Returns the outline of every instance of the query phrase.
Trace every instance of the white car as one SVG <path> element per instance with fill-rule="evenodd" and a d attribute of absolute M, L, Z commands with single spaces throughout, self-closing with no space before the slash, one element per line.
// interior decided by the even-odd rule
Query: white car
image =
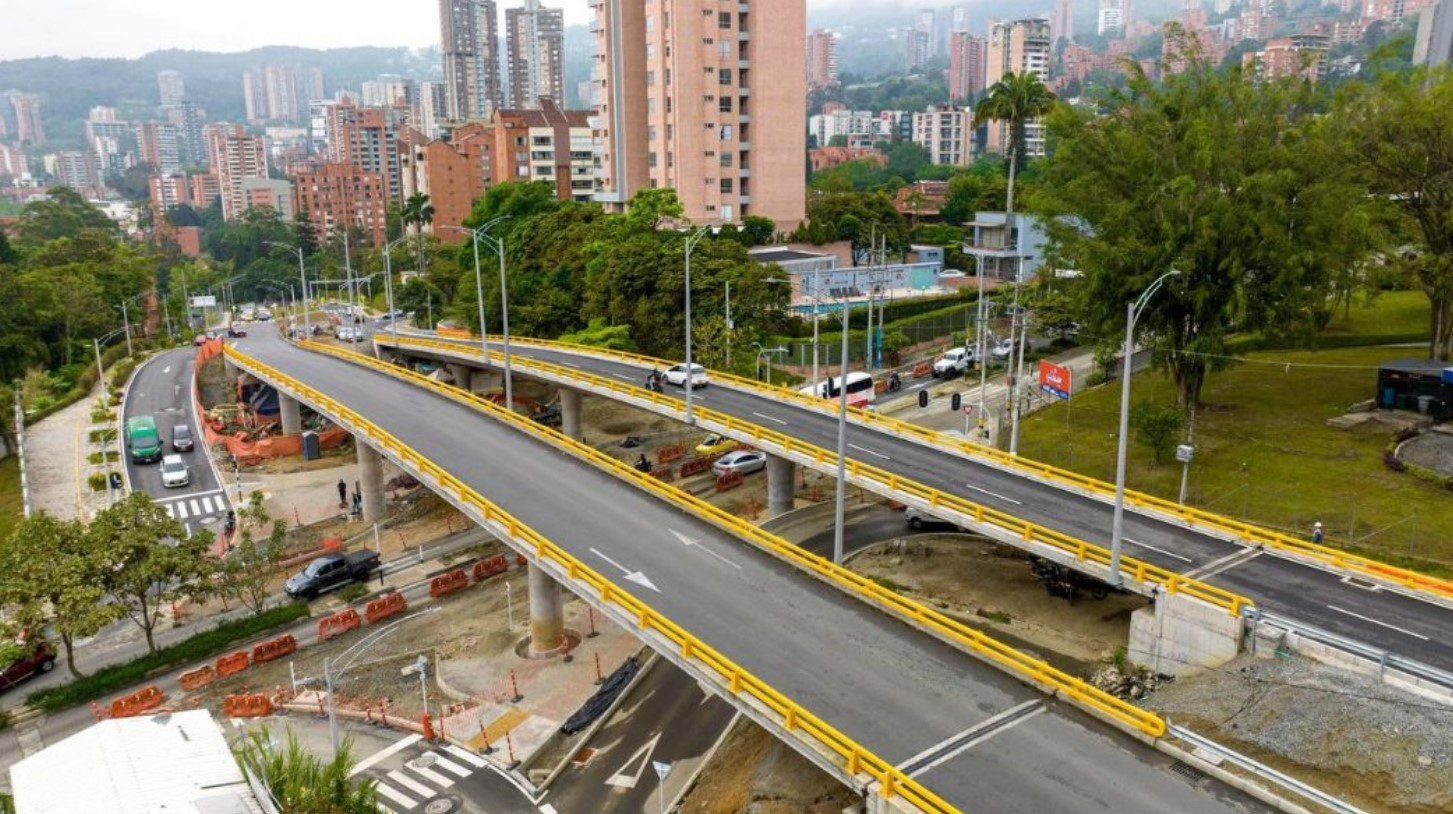
<path fill-rule="evenodd" d="M 1014 342 L 1010 339 L 999 339 L 994 342 L 992 348 L 992 354 L 994 359 L 1002 361 L 1010 358 L 1014 350 Z"/>
<path fill-rule="evenodd" d="M 972 367 L 975 360 L 975 350 L 970 348 L 959 347 L 948 350 L 934 362 L 932 374 L 935 378 L 949 378 L 967 373 Z"/>
<path fill-rule="evenodd" d="M 682 364 L 671 367 L 665 371 L 664 376 L 666 382 L 675 386 L 686 387 L 687 371 L 686 365 Z M 690 386 L 695 389 L 707 386 L 708 382 L 708 377 L 706 369 L 697 363 L 691 366 Z"/>
<path fill-rule="evenodd" d="M 170 453 L 162 458 L 160 469 L 161 478 L 163 486 L 169 488 L 186 486 L 190 484 L 190 475 L 188 466 L 180 455 Z"/>
<path fill-rule="evenodd" d="M 742 450 L 728 453 L 717 460 L 712 467 L 713 471 L 719 476 L 735 473 L 744 475 L 764 469 L 766 465 L 766 454 L 762 452 L 753 450 Z"/>

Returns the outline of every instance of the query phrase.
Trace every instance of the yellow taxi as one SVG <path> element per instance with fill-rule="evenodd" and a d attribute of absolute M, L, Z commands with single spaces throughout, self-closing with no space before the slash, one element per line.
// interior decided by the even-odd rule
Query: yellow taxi
<path fill-rule="evenodd" d="M 707 437 L 702 443 L 695 447 L 695 453 L 701 457 L 710 457 L 723 454 L 737 449 L 739 445 L 736 441 L 718 434 L 714 434 Z"/>

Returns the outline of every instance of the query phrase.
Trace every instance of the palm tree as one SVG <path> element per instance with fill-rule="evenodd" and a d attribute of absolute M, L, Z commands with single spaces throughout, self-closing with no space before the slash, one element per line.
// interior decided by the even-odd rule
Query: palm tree
<path fill-rule="evenodd" d="M 434 218 L 435 210 L 428 195 L 423 193 L 417 193 L 410 196 L 405 202 L 401 212 L 401 217 L 405 227 L 412 226 L 416 229 L 417 245 L 417 259 L 418 271 L 422 275 L 424 268 L 424 227 L 432 223 Z"/>
<path fill-rule="evenodd" d="M 987 95 L 976 107 L 974 119 L 975 129 L 988 121 L 1006 122 L 1009 130 L 1007 146 L 1008 176 L 1006 199 L 1005 235 L 1007 240 L 1016 234 L 1014 207 L 1015 182 L 1019 165 L 1024 159 L 1027 126 L 1030 121 L 1041 118 L 1052 110 L 1056 100 L 1054 95 L 1034 73 L 1009 73 L 988 89 Z M 1013 433 L 1018 436 L 1018 396 L 1020 375 L 1015 375 L 1010 404 L 1015 416 Z M 1016 268 L 1015 309 L 1011 317 L 1011 340 L 1015 339 L 1016 323 L 1018 319 L 1019 269 Z M 1011 450 L 1017 450 L 1017 437 L 1011 440 Z"/>
<path fill-rule="evenodd" d="M 238 763 L 265 786 L 283 811 L 293 814 L 378 814 L 376 780 L 351 774 L 356 763 L 351 738 L 345 741 L 333 759 L 327 762 L 304 749 L 290 730 L 283 744 L 274 743 L 266 730 L 253 732 L 235 748 Z"/>

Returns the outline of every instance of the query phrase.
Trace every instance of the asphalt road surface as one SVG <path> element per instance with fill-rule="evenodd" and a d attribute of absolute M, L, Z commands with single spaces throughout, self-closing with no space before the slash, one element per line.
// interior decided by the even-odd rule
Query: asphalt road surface
<path fill-rule="evenodd" d="M 335 358 L 300 350 L 269 334 L 238 341 L 239 350 L 343 402 L 582 560 L 628 586 L 663 614 L 883 758 L 911 765 L 928 787 L 965 810 L 1008 812 L 1174 811 L 1191 813 L 1265 810 L 1262 805 L 1220 786 L 1203 786 L 1179 774 L 1168 757 L 841 592 L 835 591 L 714 527 L 611 476 L 451 400 L 389 376 Z M 623 580 L 627 572 L 640 572 L 645 582 Z"/>
<path fill-rule="evenodd" d="M 726 731 L 737 713 L 730 704 L 704 691 L 692 677 L 663 660 L 659 660 L 600 730 L 576 753 L 581 763 L 572 762 L 556 779 L 541 800 L 563 814 L 658 814 L 661 801 L 669 802 L 678 795 L 710 749 Z M 669 765 L 664 791 L 654 767 L 655 762 Z"/>
<path fill-rule="evenodd" d="M 127 457 L 125 464 L 130 489 L 147 493 L 185 526 L 189 535 L 204 528 L 220 535 L 230 505 L 225 485 L 219 481 L 203 437 L 191 394 L 195 349 L 185 348 L 165 352 L 151 358 L 138 369 L 126 394 L 122 414 L 122 428 L 130 418 L 149 415 L 154 418 L 164 446 L 164 454 L 179 454 L 188 464 L 191 482 L 187 486 L 170 488 L 162 486 L 159 463 L 137 464 Z M 186 423 L 192 430 L 194 446 L 191 452 L 176 452 L 171 445 L 174 426 Z"/>
<path fill-rule="evenodd" d="M 1176 526 L 1126 507 L 1125 553 L 1182 574 L 1209 567 L 1213 574 L 1203 580 L 1253 598 L 1261 609 L 1453 672 L 1453 614 L 1453 609 L 1273 554 L 1257 554 L 1217 569 L 1216 565 L 1248 550 L 1242 546 L 1201 532 Z M 950 454 L 850 423 L 847 431 L 848 457 L 1107 548 L 1110 544 L 1113 506 L 1107 501 L 1086 497 L 1022 474 Z M 697 391 L 694 400 L 701 405 L 787 434 L 829 450 L 836 450 L 836 417 L 714 383 Z M 642 385 L 647 371 L 644 367 L 579 354 L 513 345 L 512 353 Z M 462 346 L 458 359 L 477 358 L 477 348 Z M 668 386 L 665 395 L 681 397 L 682 389 Z M 440 359 L 442 355 L 411 351 L 411 355 Z"/>

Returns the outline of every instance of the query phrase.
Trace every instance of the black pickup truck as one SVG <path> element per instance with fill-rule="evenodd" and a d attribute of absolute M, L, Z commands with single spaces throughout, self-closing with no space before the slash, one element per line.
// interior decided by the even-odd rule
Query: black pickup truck
<path fill-rule="evenodd" d="M 284 586 L 285 594 L 296 599 L 311 599 L 328 590 L 355 582 L 365 581 L 381 567 L 378 553 L 366 550 L 350 554 L 329 554 L 311 561 L 302 572 L 288 579 Z"/>

